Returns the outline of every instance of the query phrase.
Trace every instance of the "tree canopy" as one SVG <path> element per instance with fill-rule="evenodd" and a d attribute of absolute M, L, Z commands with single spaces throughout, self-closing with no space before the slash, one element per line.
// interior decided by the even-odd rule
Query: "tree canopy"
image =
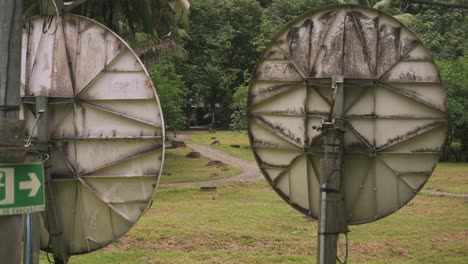
<path fill-rule="evenodd" d="M 246 98 L 250 76 L 261 53 L 274 34 L 286 24 L 304 12 L 327 5 L 343 3 L 364 5 L 375 8 L 392 15 L 413 29 L 431 51 L 439 66 L 446 85 L 450 117 L 447 141 L 448 147 L 454 141 L 460 141 L 461 148 L 468 152 L 468 123 L 467 119 L 468 108 L 467 79 L 468 20 L 467 12 L 468 0 L 448 0 L 434 3 L 424 0 L 330 0 L 191 0 L 190 12 L 175 12 L 171 7 L 175 0 L 143 0 L 135 1 L 113 0 L 88 0 L 85 4 L 72 10 L 72 12 L 91 17 L 107 25 L 129 41 L 142 54 L 149 54 L 148 65 L 158 61 L 158 65 L 150 67 L 150 72 L 159 90 L 166 118 L 171 128 L 180 129 L 193 109 L 199 110 L 199 123 L 217 125 L 239 129 L 245 128 Z M 37 0 L 25 0 L 26 14 L 37 13 L 39 9 Z M 160 58 L 175 51 L 177 55 L 161 60 Z"/>
<path fill-rule="evenodd" d="M 222 0 L 193 0 L 189 20 L 189 40 L 184 44 L 184 48 L 187 52 L 187 59 L 182 63 L 178 65 L 178 69 L 184 78 L 188 92 L 189 101 L 192 105 L 206 107 L 212 124 L 219 123 L 228 124 L 231 112 L 230 106 L 233 94 L 246 80 L 245 72 L 250 72 L 255 65 L 259 52 L 254 40 L 261 30 L 262 8 L 256 0 L 240 0 L 236 1 Z"/>
<path fill-rule="evenodd" d="M 455 150 L 450 148 L 455 140 L 460 146 L 460 151 L 465 153 L 465 160 L 468 161 L 468 122 L 467 118 L 468 108 L 468 21 L 468 9 L 456 7 L 449 5 L 413 4 L 407 8 L 407 12 L 413 15 L 415 19 L 412 27 L 431 51 L 439 67 L 446 89 L 449 114 L 449 128 L 447 136 L 447 151 L 455 152 Z M 467 5 L 468 1 L 453 1 L 447 3 L 454 3 Z M 461 155 L 454 155 L 456 159 L 461 159 Z M 444 157 L 447 158 L 449 153 L 445 153 Z"/>

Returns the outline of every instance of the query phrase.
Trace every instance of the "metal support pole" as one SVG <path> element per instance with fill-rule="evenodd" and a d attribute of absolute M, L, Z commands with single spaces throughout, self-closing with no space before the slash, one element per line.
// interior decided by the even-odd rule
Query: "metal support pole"
<path fill-rule="evenodd" d="M 40 240 L 40 226 L 39 221 L 40 213 L 30 213 L 26 214 L 25 225 L 25 233 L 23 241 L 23 264 L 39 264 Z"/>
<path fill-rule="evenodd" d="M 318 264 L 335 264 L 337 259 L 337 244 L 339 234 L 347 232 L 346 219 L 342 195 L 343 159 L 344 123 L 342 119 L 344 103 L 343 80 L 343 76 L 333 76 L 332 81 L 333 92 L 334 96 L 331 115 L 331 120 L 324 121 L 322 125 L 325 136 L 325 155 L 322 161 L 321 196 L 320 201 L 319 229 L 318 230 Z"/>
<path fill-rule="evenodd" d="M 23 139 L 24 139 L 24 121 L 19 120 L 20 89 L 21 55 L 23 0 L 2 0 L 0 3 L 0 163 L 23 163 L 25 154 Z M 0 263 L 18 264 L 21 262 L 22 234 L 22 227 L 23 215 L 10 215 L 8 216 L 0 216 L 0 233 L 2 238 L 0 241 Z"/>
<path fill-rule="evenodd" d="M 28 213 L 24 222 L 24 233 L 25 233 L 23 241 L 23 264 L 39 264 L 40 246 L 40 223 L 41 213 Z M 42 155 L 37 155 L 36 149 L 33 151 L 28 153 L 26 157 L 26 162 L 42 162 Z M 29 147 L 31 143 L 30 141 L 36 127 L 34 126 L 33 130 L 25 146 Z M 38 112 L 40 113 L 36 113 L 36 125 L 42 117 L 42 112 Z"/>
<path fill-rule="evenodd" d="M 57 209 L 57 205 L 56 194 L 50 171 L 51 161 L 50 157 L 44 164 L 45 186 L 46 211 L 47 217 L 47 226 L 49 233 L 49 237 L 53 252 L 54 258 L 56 264 L 63 264 L 67 263 L 69 258 L 65 244 L 62 230 L 63 230 Z M 44 96 L 36 97 L 36 113 L 42 113 L 42 115 L 38 122 L 38 146 L 40 151 L 44 153 L 50 153 L 50 136 L 49 129 L 50 125 L 49 121 L 48 98 Z"/>
<path fill-rule="evenodd" d="M 59 264 L 68 262 L 68 257 L 63 240 L 62 229 L 58 215 L 55 197 L 55 192 L 51 178 L 49 167 L 52 165 L 49 158 L 44 165 L 45 185 L 45 189 L 47 221 L 50 243 L 52 247 L 54 255 L 55 263 Z M 26 234 L 25 239 L 24 264 L 39 264 L 40 236 L 40 220 L 41 214 L 36 213 L 34 214 L 28 214 L 26 218 L 25 228 Z M 36 115 L 38 124 L 37 128 L 38 142 L 37 146 L 39 151 L 43 153 L 50 154 L 50 148 L 49 143 L 50 137 L 49 130 L 48 97 L 36 97 Z M 41 14 L 44 16 L 54 16 L 61 15 L 64 7 L 64 0 L 40 0 Z"/>
<path fill-rule="evenodd" d="M 33 214 L 27 214 L 25 224 L 25 234 L 23 260 L 24 264 L 39 264 L 40 238 L 40 221 L 41 213 L 35 213 Z M 46 16 L 54 16 L 59 15 L 62 13 L 64 6 L 63 0 L 40 0 L 41 15 Z M 48 153 L 48 144 L 40 144 L 40 152 Z M 43 132 L 43 139 L 47 142 L 48 132 L 48 126 L 46 131 L 42 130 Z M 36 109 L 36 117 L 39 119 L 43 119 L 42 115 L 39 114 L 38 109 Z M 42 123 L 48 125 L 48 119 Z M 43 107 L 39 107 L 38 103 L 35 108 L 45 108 Z M 46 177 L 47 175 L 47 166 L 45 169 Z M 41 133 L 39 129 L 38 134 Z M 46 207 L 48 206 L 46 203 Z M 47 198 L 47 191 L 46 196 Z"/>

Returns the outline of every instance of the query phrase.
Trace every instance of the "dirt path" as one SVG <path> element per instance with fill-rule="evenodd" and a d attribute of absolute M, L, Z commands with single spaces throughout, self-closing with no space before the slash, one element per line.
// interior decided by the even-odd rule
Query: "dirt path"
<path fill-rule="evenodd" d="M 160 184 L 160 186 L 190 186 L 213 185 L 222 184 L 230 182 L 253 182 L 264 179 L 255 162 L 246 161 L 230 155 L 225 152 L 203 145 L 193 143 L 189 141 L 190 136 L 195 133 L 207 133 L 203 131 L 187 131 L 181 133 L 176 136 L 176 139 L 185 141 L 186 145 L 193 150 L 201 153 L 205 157 L 212 160 L 219 160 L 232 166 L 240 168 L 242 172 L 235 176 L 227 178 L 212 180 L 195 182 L 164 184 Z M 421 193 L 437 196 L 443 196 L 468 199 L 468 194 L 458 194 L 440 191 L 428 190 L 421 190 Z"/>
<path fill-rule="evenodd" d="M 232 166 L 240 168 L 242 171 L 240 174 L 227 178 L 218 179 L 205 181 L 182 183 L 160 184 L 161 187 L 178 186 L 192 186 L 211 185 L 215 185 L 222 184 L 230 182 L 253 182 L 264 179 L 255 162 L 245 161 L 236 157 L 230 155 L 225 152 L 206 146 L 189 142 L 188 139 L 193 133 L 183 132 L 185 133 L 178 134 L 176 138 L 178 140 L 184 140 L 186 145 L 193 150 L 201 153 L 201 155 L 209 159 L 214 160 L 219 160 L 223 162 Z"/>
<path fill-rule="evenodd" d="M 437 196 L 443 196 L 459 198 L 463 198 L 468 199 L 468 194 L 464 193 L 459 194 L 457 193 L 451 193 L 442 191 L 426 190 L 421 190 L 421 193 Z"/>

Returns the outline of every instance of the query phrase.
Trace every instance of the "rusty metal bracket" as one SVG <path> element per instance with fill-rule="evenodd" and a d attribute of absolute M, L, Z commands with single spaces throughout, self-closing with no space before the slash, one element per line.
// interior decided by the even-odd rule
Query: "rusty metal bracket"
<path fill-rule="evenodd" d="M 31 146 L 32 135 L 34 134 L 35 130 L 40 119 L 42 115 L 43 113 L 44 115 L 45 110 L 39 110 L 37 114 L 39 115 L 37 116 L 35 124 L 31 132 L 31 133 L 26 141 L 25 146 L 27 148 Z"/>

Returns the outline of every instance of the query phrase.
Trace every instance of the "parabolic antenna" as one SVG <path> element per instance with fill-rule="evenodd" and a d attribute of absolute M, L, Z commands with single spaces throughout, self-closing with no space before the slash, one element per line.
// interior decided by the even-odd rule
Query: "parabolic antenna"
<path fill-rule="evenodd" d="M 344 141 L 342 189 L 344 204 L 348 224 L 359 224 L 373 221 L 395 212 L 413 198 L 429 178 L 438 161 L 444 141 L 447 124 L 447 111 L 444 88 L 436 66 L 429 53 L 418 38 L 404 25 L 392 17 L 376 10 L 363 7 L 346 5 L 310 12 L 287 25 L 269 44 L 258 63 L 250 86 L 248 122 L 250 139 L 257 162 L 269 183 L 284 200 L 306 215 L 315 218 L 319 217 L 322 172 L 320 163 L 324 156 L 324 135 L 320 129 L 323 121 L 330 118 L 335 99 L 332 92 L 332 77 L 339 75 L 343 80 L 343 98 Z"/>
<path fill-rule="evenodd" d="M 50 142 L 51 148 L 50 155 L 51 165 L 49 169 L 56 194 L 57 214 L 63 230 L 63 238 L 69 255 L 84 253 L 104 247 L 126 233 L 135 223 L 146 209 L 158 183 L 164 155 L 164 126 L 162 114 L 156 91 L 148 74 L 138 58 L 124 41 L 104 26 L 84 17 L 66 14 L 59 18 L 34 18 L 25 24 L 23 36 L 22 73 L 22 94 L 27 131 L 31 134 L 37 117 L 34 108 L 38 98 L 47 96 Z M 47 250 L 50 236 L 46 219 L 42 221 L 41 247 Z M 36 131 L 32 134 L 33 143 L 39 144 Z"/>

